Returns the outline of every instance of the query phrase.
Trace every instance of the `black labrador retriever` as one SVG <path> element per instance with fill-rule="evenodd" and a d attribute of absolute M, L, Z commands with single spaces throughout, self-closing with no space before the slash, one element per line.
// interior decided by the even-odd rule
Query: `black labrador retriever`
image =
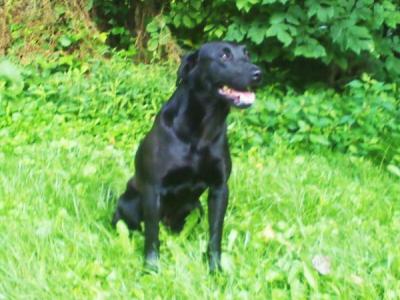
<path fill-rule="evenodd" d="M 148 267 L 156 269 L 158 264 L 159 248 L 159 222 L 162 221 L 174 231 L 179 232 L 183 227 L 187 216 L 195 208 L 201 209 L 199 197 L 205 190 L 209 190 L 208 199 L 209 243 L 208 248 L 209 266 L 211 271 L 220 270 L 221 244 L 224 217 L 228 200 L 228 187 L 227 183 L 231 170 L 231 161 L 227 137 L 227 128 L 226 119 L 231 107 L 246 108 L 252 105 L 256 95 L 250 90 L 259 84 L 261 77 L 261 69 L 250 62 L 247 50 L 244 46 L 225 42 L 212 42 L 203 45 L 200 49 L 184 57 L 178 71 L 177 88 L 168 102 L 161 108 L 150 131 L 142 141 L 137 151 L 135 161 L 136 175 L 128 181 L 126 190 L 119 199 L 113 219 L 114 224 L 122 219 L 131 230 L 140 229 L 142 220 L 144 222 L 145 234 L 145 260 Z"/>

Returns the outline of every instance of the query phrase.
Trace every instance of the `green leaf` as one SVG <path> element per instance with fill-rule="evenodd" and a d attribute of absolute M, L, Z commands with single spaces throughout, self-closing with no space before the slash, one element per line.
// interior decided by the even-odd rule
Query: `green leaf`
<path fill-rule="evenodd" d="M 398 7 L 393 7 L 393 4 L 388 1 L 385 1 L 383 4 L 385 8 L 384 17 L 385 15 L 385 24 L 389 27 L 395 29 L 400 23 L 400 12 L 398 9 Z"/>
<path fill-rule="evenodd" d="M 318 282 L 314 272 L 308 267 L 306 263 L 303 263 L 303 273 L 306 280 L 309 285 L 312 289 L 317 290 L 318 288 Z"/>
<path fill-rule="evenodd" d="M 254 43 L 258 45 L 262 43 L 265 37 L 266 32 L 265 28 L 260 27 L 258 24 L 255 24 L 250 27 L 250 28 L 247 35 Z"/>
<path fill-rule="evenodd" d="M 292 5 L 294 4 L 290 5 L 288 10 L 287 13 L 286 19 L 288 22 L 289 23 L 293 23 L 294 25 L 298 25 L 302 22 L 304 22 L 307 18 L 305 11 L 300 5 Z M 292 21 L 295 20 L 294 22 Z"/>
<path fill-rule="evenodd" d="M 375 3 L 373 7 L 373 23 L 375 28 L 377 29 L 383 24 L 384 20 L 384 9 L 382 5 L 383 4 Z"/>
<path fill-rule="evenodd" d="M 290 284 L 295 281 L 298 280 L 300 274 L 302 270 L 302 265 L 300 261 L 296 260 L 291 263 L 290 268 L 287 275 L 289 284 Z"/>
<path fill-rule="evenodd" d="M 187 217 L 185 221 L 185 226 L 181 232 L 180 234 L 180 238 L 184 239 L 188 239 L 187 238 L 191 232 L 193 232 L 194 229 L 198 223 L 201 218 L 201 214 L 199 210 L 194 210 L 194 211 L 190 213 Z"/>
<path fill-rule="evenodd" d="M 159 26 L 158 26 L 157 22 L 153 21 L 149 23 L 148 24 L 146 27 L 147 32 L 151 33 L 156 32 L 159 30 Z"/>
<path fill-rule="evenodd" d="M 288 33 L 285 31 L 280 31 L 277 36 L 278 40 L 280 40 L 284 45 L 286 48 L 293 40 L 289 33 Z"/>
<path fill-rule="evenodd" d="M 290 34 L 286 31 L 288 28 L 289 27 L 285 24 L 280 23 L 278 24 L 274 24 L 267 30 L 266 35 L 267 37 L 272 36 L 276 36 L 280 42 L 281 41 L 284 45 L 285 47 L 289 45 L 292 41 L 293 40 Z"/>
<path fill-rule="evenodd" d="M 392 55 L 386 59 L 385 64 L 386 69 L 393 73 L 398 74 L 400 75 L 400 59 L 397 58 Z"/>
<path fill-rule="evenodd" d="M 175 27 L 180 27 L 182 23 L 181 15 L 177 15 L 173 17 L 173 23 Z"/>
<path fill-rule="evenodd" d="M 283 23 L 285 19 L 285 14 L 281 12 L 277 12 L 279 13 L 274 13 L 270 18 L 270 24 L 276 24 Z"/>
<path fill-rule="evenodd" d="M 191 6 L 195 9 L 197 10 L 201 10 L 202 2 L 203 1 L 190 1 Z"/>
<path fill-rule="evenodd" d="M 72 41 L 70 37 L 66 35 L 62 35 L 59 39 L 58 41 L 60 45 L 64 48 L 68 48 L 72 43 Z"/>
<path fill-rule="evenodd" d="M 157 50 L 159 43 L 158 45 L 158 34 L 157 37 L 153 38 L 152 38 L 148 41 L 147 46 L 148 50 L 152 52 Z"/>
<path fill-rule="evenodd" d="M 236 0 L 236 6 L 240 12 L 240 10 L 245 10 L 243 11 L 248 12 L 250 9 L 252 5 L 251 1 L 247 0 Z"/>
<path fill-rule="evenodd" d="M 116 228 L 118 236 L 118 241 L 120 245 L 124 251 L 129 252 L 131 249 L 131 245 L 129 237 L 129 230 L 126 224 L 121 220 L 119 220 L 116 225 Z"/>
<path fill-rule="evenodd" d="M 358 88 L 356 89 L 363 87 L 363 83 L 359 80 L 354 80 L 352 81 L 346 85 L 349 86 L 353 88 Z"/>
<path fill-rule="evenodd" d="M 93 1 L 95 0 L 88 0 L 85 6 L 85 10 L 88 11 L 90 11 L 93 7 Z"/>
<path fill-rule="evenodd" d="M 66 10 L 66 7 L 63 5 L 56 4 L 54 8 L 54 11 L 57 17 L 59 17 L 65 14 Z M 92 2 L 92 1 L 88 1 L 87 5 L 90 5 L 90 2 Z"/>
<path fill-rule="evenodd" d="M 120 35 L 125 33 L 126 31 L 126 29 L 125 28 L 121 26 L 116 26 L 118 27 L 114 27 L 111 29 L 111 33 L 115 35 Z"/>
<path fill-rule="evenodd" d="M 162 30 L 159 35 L 159 41 L 158 41 L 160 45 L 165 45 L 169 42 L 171 38 L 171 34 L 170 34 L 169 30 Z"/>
<path fill-rule="evenodd" d="M 297 26 L 300 25 L 300 22 L 298 18 L 294 15 L 288 13 L 286 16 L 286 19 L 289 24 L 292 24 Z"/>
<path fill-rule="evenodd" d="M 237 232 L 234 228 L 230 233 L 228 237 L 228 244 L 227 249 L 229 252 L 232 251 L 233 248 L 238 236 L 238 230 Z M 201 217 L 200 215 L 199 217 Z M 196 224 L 197 226 L 197 223 Z"/>
<path fill-rule="evenodd" d="M 215 26 L 214 24 L 209 24 L 204 27 L 204 32 L 207 32 L 212 30 L 216 27 Z M 231 25 L 235 25 L 237 24 L 233 24 Z"/>
<path fill-rule="evenodd" d="M 228 28 L 225 38 L 226 39 L 230 41 L 235 41 L 239 42 L 243 40 L 245 35 L 245 31 L 243 30 L 241 30 L 240 26 L 236 23 L 232 23 Z"/>
<path fill-rule="evenodd" d="M 387 170 L 394 175 L 400 177 L 400 168 L 392 164 L 391 164 L 387 166 Z"/>
<path fill-rule="evenodd" d="M 281 270 L 272 268 L 267 270 L 265 277 L 265 281 L 269 283 L 280 281 L 284 280 L 285 279 L 285 275 Z"/>
<path fill-rule="evenodd" d="M 221 38 L 223 36 L 224 32 L 224 27 L 221 26 L 217 28 L 213 31 L 213 33 L 217 38 Z"/>
<path fill-rule="evenodd" d="M 328 139 L 324 135 L 310 134 L 310 141 L 315 144 L 320 144 L 326 146 L 330 146 L 330 143 Z"/>
<path fill-rule="evenodd" d="M 346 25 L 353 26 L 350 24 L 346 24 L 346 22 L 336 22 L 336 23 L 332 25 L 330 33 L 331 35 L 331 37 L 334 42 L 338 42 L 341 45 L 341 47 L 344 42 L 344 37 L 343 32 L 345 31 L 346 27 Z"/>
<path fill-rule="evenodd" d="M 308 18 L 310 18 L 317 14 L 317 13 L 320 8 L 320 6 L 316 3 L 313 1 L 309 1 L 311 2 L 308 10 L 307 13 Z"/>
<path fill-rule="evenodd" d="M 187 15 L 184 15 L 182 21 L 183 19 L 183 23 L 186 27 L 190 28 L 193 28 L 195 24 L 194 23 L 191 18 Z"/>
<path fill-rule="evenodd" d="M 93 176 L 97 171 L 97 169 L 95 165 L 88 163 L 90 164 L 88 164 L 84 167 L 82 172 L 83 176 L 88 177 Z"/>
<path fill-rule="evenodd" d="M 307 287 L 298 279 L 297 279 L 290 282 L 290 295 L 291 295 L 290 299 L 299 300 L 303 300 L 307 299 Z"/>
<path fill-rule="evenodd" d="M 363 50 L 368 50 L 372 51 L 374 47 L 374 43 L 372 39 L 372 37 L 368 29 L 368 28 L 361 26 L 355 25 L 348 28 L 346 28 L 345 32 L 346 36 L 345 49 L 349 49 L 358 54 Z"/>
<path fill-rule="evenodd" d="M 18 67 L 7 60 L 2 60 L 4 61 L 0 61 L 0 81 L 4 80 L 9 83 L 10 87 L 14 92 L 18 92 L 22 91 L 24 83 L 23 80 L 21 73 Z"/>
<path fill-rule="evenodd" d="M 294 52 L 295 56 L 302 56 L 310 58 L 317 58 L 326 56 L 326 52 L 324 47 L 315 39 L 311 38 L 306 38 L 301 41 L 299 45 L 297 46 L 296 47 Z"/>
<path fill-rule="evenodd" d="M 323 7 L 321 5 L 317 11 L 317 18 L 322 22 L 326 22 L 333 18 L 334 14 L 334 8 L 332 7 Z"/>
<path fill-rule="evenodd" d="M 280 300 L 289 299 L 288 291 L 284 289 L 274 288 L 273 288 L 271 292 L 271 299 Z"/>

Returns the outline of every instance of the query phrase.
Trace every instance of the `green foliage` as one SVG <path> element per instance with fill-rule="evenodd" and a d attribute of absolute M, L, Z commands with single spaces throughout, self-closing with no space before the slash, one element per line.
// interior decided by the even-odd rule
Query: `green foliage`
<path fill-rule="evenodd" d="M 147 299 L 167 298 L 220 299 L 241 297 L 245 299 L 302 299 L 317 298 L 370 299 L 399 297 L 400 257 L 398 252 L 400 223 L 399 180 L 400 171 L 395 149 L 399 149 L 399 92 L 396 85 L 380 83 L 366 76 L 349 84 L 343 96 L 332 91 L 282 92 L 273 86 L 259 91 L 255 107 L 241 111 L 233 111 L 229 121 L 230 141 L 234 159 L 234 169 L 230 180 L 231 194 L 224 230 L 222 263 L 225 271 L 221 275 L 209 276 L 204 258 L 207 242 L 207 217 L 197 223 L 197 216 L 190 216 L 183 235 L 174 236 L 161 227 L 161 274 L 143 274 L 143 236 L 136 232 L 130 237 L 123 223 L 112 229 L 110 222 L 117 195 L 122 191 L 133 170 L 132 150 L 150 127 L 159 108 L 174 91 L 175 68 L 159 65 L 133 65 L 126 59 L 115 56 L 110 60 L 80 61 L 67 56 L 52 61 L 38 57 L 34 64 L 23 67 L 9 61 L 0 61 L 0 233 L 2 244 L 0 248 L 0 298 L 61 299 L 124 298 Z M 320 256 L 332 266 L 323 274 L 314 262 Z M 370 161 L 370 157 L 391 163 L 385 168 Z M 347 151 L 350 155 L 334 153 L 328 149 Z"/>
<path fill-rule="evenodd" d="M 86 7 L 87 11 L 92 11 L 94 15 L 93 18 L 96 23 L 100 26 L 107 35 L 107 41 L 110 46 L 122 49 L 132 49 L 132 46 L 135 42 L 134 37 L 131 32 L 132 28 L 128 28 L 127 24 L 132 23 L 132 16 L 131 1 L 124 0 L 115 2 L 104 0 L 89 0 Z"/>
<path fill-rule="evenodd" d="M 30 144 L 20 140 L 11 150 L 0 147 L 0 227 L 2 245 L 0 249 L 0 297 L 7 299 L 204 299 L 235 299 L 239 296 L 244 299 L 399 299 L 400 257 L 398 252 L 400 223 L 399 179 L 390 176 L 369 162 L 362 159 L 349 159 L 342 155 L 298 155 L 283 149 L 275 151 L 273 155 L 265 155 L 261 151 L 243 152 L 235 159 L 233 173 L 230 182 L 230 200 L 224 228 L 222 261 L 225 273 L 209 277 L 205 257 L 208 227 L 206 216 L 192 226 L 185 227 L 184 235 L 174 235 L 161 226 L 161 269 L 159 274 L 146 274 L 143 270 L 143 235 L 137 232 L 129 235 L 121 222 L 116 229 L 111 228 L 110 222 L 117 195 L 122 191 L 133 168 L 131 154 L 115 145 L 99 140 L 95 134 L 84 136 L 72 136 L 69 132 L 53 132 L 53 137 Z M 327 275 L 319 274 L 312 262 L 319 256 L 325 257 L 332 265 Z M 68 125 L 71 131 L 92 125 L 87 120 L 79 124 L 71 121 Z M 3 137 L 0 142 L 10 142 L 12 137 Z M 44 127 L 39 120 L 34 120 L 33 125 Z M 136 132 L 139 122 L 128 128 Z M 65 139 L 52 139 L 63 134 Z M 53 126 L 54 131 L 62 129 L 57 125 Z M 26 131 L 27 136 L 35 131 Z"/>
<path fill-rule="evenodd" d="M 18 94 L 22 89 L 23 87 L 23 81 L 20 70 L 13 64 L 10 61 L 6 60 L 0 60 L 0 83 L 2 86 L 2 88 L 5 92 Z"/>
<path fill-rule="evenodd" d="M 233 120 L 234 124 L 243 124 L 242 117 L 252 126 L 242 125 L 247 128 L 246 138 L 241 140 L 242 132 L 235 129 L 240 126 L 232 125 L 234 133 L 238 135 L 236 140 L 242 142 L 249 147 L 256 145 L 269 145 L 277 138 L 298 148 L 316 150 L 324 148 L 328 148 L 343 152 L 348 152 L 354 155 L 368 156 L 379 162 L 392 162 L 400 166 L 400 125 L 398 121 L 400 116 L 400 109 L 399 90 L 395 84 L 384 84 L 364 75 L 362 80 L 356 80 L 349 83 L 344 92 L 339 94 L 331 90 L 309 90 L 302 94 L 298 94 L 292 91 L 285 94 L 280 92 L 273 88 L 269 88 L 258 93 L 259 100 L 254 109 L 242 114 L 234 115 Z"/>
<path fill-rule="evenodd" d="M 48 134 L 54 134 L 52 127 L 55 123 L 65 129 L 69 123 L 87 121 L 93 125 L 84 127 L 74 134 L 93 134 L 111 140 L 123 141 L 136 140 L 147 130 L 160 106 L 171 94 L 174 88 L 175 71 L 169 66 L 130 65 L 123 59 L 116 57 L 109 64 L 101 61 L 82 62 L 66 56 L 54 61 L 38 58 L 35 64 L 20 70 L 5 60 L 2 64 L 9 67 L 2 70 L 9 77 L 0 76 L 0 85 L 2 97 L 0 125 L 3 133 L 15 135 L 17 144 L 20 137 L 31 143 L 45 139 Z M 309 90 L 303 93 L 297 93 L 293 91 L 283 92 L 273 86 L 265 88 L 257 92 L 257 100 L 254 107 L 245 111 L 234 111 L 230 118 L 230 140 L 235 154 L 253 147 L 274 148 L 273 144 L 282 142 L 300 149 L 315 151 L 330 149 L 355 155 L 369 157 L 380 163 L 390 164 L 400 167 L 400 125 L 398 121 L 400 116 L 399 90 L 395 84 L 384 84 L 364 75 L 361 80 L 352 81 L 341 95 L 331 90 Z M 36 132 L 28 137 L 24 131 L 17 130 L 18 128 Z M 47 124 L 43 127 L 32 126 L 32 122 Z M 129 125 L 137 129 L 135 131 L 129 130 Z M 108 134 L 99 134 L 105 130 Z"/>
<path fill-rule="evenodd" d="M 314 0 L 224 0 L 210 1 L 200 0 L 166 1 L 154 0 L 150 1 L 128 0 L 115 1 L 99 0 L 85 0 L 73 2 L 58 0 L 50 3 L 40 0 L 32 10 L 27 0 L 19 0 L 26 5 L 13 5 L 12 0 L 7 0 L 5 4 L 7 15 L 7 25 L 0 34 L 9 37 L 10 43 L 4 51 L 15 56 L 30 56 L 35 50 L 47 55 L 51 52 L 76 53 L 80 56 L 97 54 L 110 55 L 110 48 L 122 50 L 125 56 L 144 62 L 169 58 L 176 60 L 180 53 L 178 44 L 184 48 L 193 48 L 206 41 L 223 39 L 247 44 L 254 59 L 269 69 L 269 82 L 283 80 L 304 86 L 317 80 L 339 87 L 366 72 L 379 80 L 399 81 L 400 71 L 400 6 L 397 0 L 359 0 L 349 1 L 327 0 L 320 1 Z"/>
<path fill-rule="evenodd" d="M 99 32 L 90 18 L 88 11 L 91 7 L 86 5 L 88 1 L 66 1 L 62 0 L 46 1 L 42 0 L 36 1 L 32 5 L 31 1 L 23 0 L 4 0 L 4 9 L 0 9 L 0 19 L 5 22 L 0 25 L 0 39 L 5 38 L 6 42 L 0 42 L 0 53 L 6 53 L 12 56 L 18 57 L 22 60 L 28 62 L 35 59 L 36 54 L 48 56 L 74 53 L 76 57 L 80 57 L 89 55 L 93 57 L 93 55 L 101 56 L 109 52 L 109 48 L 105 43 L 108 33 L 103 32 Z"/>
<path fill-rule="evenodd" d="M 270 62 L 291 61 L 301 57 L 318 60 L 329 66 L 333 72 L 338 68 L 344 73 L 349 73 L 354 76 L 355 68 L 380 75 L 384 72 L 392 79 L 397 79 L 400 71 L 400 60 L 397 55 L 400 47 L 399 31 L 400 23 L 400 8 L 398 2 L 386 0 L 375 2 L 370 0 L 354 1 L 346 1 L 326 0 L 322 1 L 308 0 L 304 1 L 288 0 L 267 0 L 207 1 L 186 0 L 170 2 L 171 8 L 167 15 L 170 25 L 178 30 L 175 34 L 189 45 L 204 42 L 204 37 L 195 34 L 192 29 L 201 30 L 207 35 L 206 39 L 225 39 L 248 44 L 252 46 L 254 55 L 257 60 L 263 62 Z M 188 10 L 195 12 L 193 15 Z M 196 10 L 194 6 L 200 6 Z"/>
<path fill-rule="evenodd" d="M 24 88 L 21 94 L 14 93 L 0 80 L 0 95 L 2 95 L 0 106 L 0 135 L 15 137 L 3 146 L 12 147 L 16 144 L 25 143 L 35 143 L 52 138 L 56 139 L 79 136 L 96 135 L 99 139 L 124 144 L 129 140 L 134 144 L 150 126 L 152 120 L 160 105 L 169 95 L 172 91 L 172 78 L 167 76 L 160 77 L 160 74 L 171 74 L 166 67 L 156 68 L 144 65 L 132 66 L 116 58 L 112 64 L 95 61 L 74 66 L 65 71 L 66 65 L 61 61 L 50 62 L 38 59 L 36 65 L 23 69 Z M 78 126 L 83 122 L 87 122 L 87 126 Z M 75 123 L 73 130 L 69 127 Z M 134 132 L 129 128 L 135 128 Z"/>
<path fill-rule="evenodd" d="M 152 60 L 159 60 L 165 56 L 169 52 L 168 47 L 173 46 L 172 40 L 173 41 L 171 33 L 169 28 L 166 23 L 165 18 L 161 15 L 156 17 L 147 25 L 146 30 L 149 35 L 149 38 L 147 43 L 147 47 L 148 51 L 152 54 Z"/>

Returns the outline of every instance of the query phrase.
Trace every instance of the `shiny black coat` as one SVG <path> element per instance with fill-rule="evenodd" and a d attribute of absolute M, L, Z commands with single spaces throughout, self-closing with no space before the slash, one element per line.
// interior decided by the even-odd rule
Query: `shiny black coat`
<path fill-rule="evenodd" d="M 114 224 L 120 219 L 124 220 L 130 229 L 139 229 L 144 221 L 145 233 L 145 254 L 147 266 L 156 267 L 159 251 L 159 221 L 162 221 L 174 231 L 180 231 L 183 227 L 187 216 L 193 209 L 198 208 L 202 211 L 199 197 L 207 189 L 209 190 L 208 203 L 210 238 L 208 250 L 211 271 L 220 267 L 221 241 L 224 217 L 228 200 L 228 187 L 227 183 L 231 170 L 231 160 L 228 143 L 226 118 L 232 106 L 247 107 L 247 104 L 235 103 L 218 92 L 224 84 L 238 90 L 246 90 L 259 82 L 261 74 L 260 69 L 251 63 L 243 46 L 222 42 L 204 44 L 200 49 L 184 57 L 178 72 L 177 89 L 158 114 L 152 127 L 141 143 L 137 151 L 135 161 L 136 175 L 128 181 L 126 190 L 120 197 L 113 220 Z"/>

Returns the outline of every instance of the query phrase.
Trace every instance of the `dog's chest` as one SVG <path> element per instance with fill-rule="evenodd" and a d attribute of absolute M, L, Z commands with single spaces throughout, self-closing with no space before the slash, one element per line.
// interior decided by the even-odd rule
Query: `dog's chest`
<path fill-rule="evenodd" d="M 170 168 L 163 179 L 163 186 L 166 191 L 174 193 L 192 193 L 197 194 L 202 192 L 209 186 L 217 183 L 221 176 L 220 163 L 219 159 L 211 156 L 208 151 L 191 151 L 184 156 L 179 164 Z"/>

